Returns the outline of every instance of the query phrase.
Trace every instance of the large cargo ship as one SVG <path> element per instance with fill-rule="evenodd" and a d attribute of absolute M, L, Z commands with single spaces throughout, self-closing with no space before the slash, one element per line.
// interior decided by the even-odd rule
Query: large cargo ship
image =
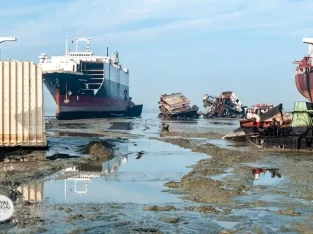
<path fill-rule="evenodd" d="M 76 52 L 71 52 L 68 48 L 68 39 L 66 36 L 66 51 L 64 56 L 52 56 L 49 60 L 47 54 L 41 54 L 38 58 L 42 67 L 44 83 L 53 97 L 57 105 L 56 115 L 57 119 L 101 118 L 104 117 L 111 117 L 127 115 L 134 116 L 141 116 L 142 105 L 134 105 L 129 96 L 129 70 L 123 67 L 119 62 L 119 56 L 117 51 L 112 57 L 106 56 L 96 56 L 90 49 L 90 38 L 76 38 Z M 78 49 L 78 42 L 87 42 L 87 50 L 81 53 Z"/>

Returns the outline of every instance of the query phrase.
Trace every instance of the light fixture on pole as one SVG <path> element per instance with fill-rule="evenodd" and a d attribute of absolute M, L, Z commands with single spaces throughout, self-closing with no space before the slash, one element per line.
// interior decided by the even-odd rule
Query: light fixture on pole
<path fill-rule="evenodd" d="M 15 37 L 0 37 L 0 44 L 7 41 L 17 41 L 17 38 Z M 0 61 L 1 59 L 1 48 L 0 50 Z"/>

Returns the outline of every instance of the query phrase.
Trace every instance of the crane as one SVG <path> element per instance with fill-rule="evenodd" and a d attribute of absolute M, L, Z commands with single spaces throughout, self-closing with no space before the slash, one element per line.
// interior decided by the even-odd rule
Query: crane
<path fill-rule="evenodd" d="M 15 37 L 0 37 L 0 43 L 2 43 L 6 41 L 17 41 L 17 38 Z"/>

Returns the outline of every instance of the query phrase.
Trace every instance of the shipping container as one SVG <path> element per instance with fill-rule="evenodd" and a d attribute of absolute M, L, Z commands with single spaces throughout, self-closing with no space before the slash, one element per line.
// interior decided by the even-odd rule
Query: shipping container
<path fill-rule="evenodd" d="M 44 113 L 43 85 L 42 76 L 42 70 L 40 65 L 37 65 L 32 62 L 20 61 L 0 61 L 0 112 L 0 147 L 14 146 L 29 147 L 47 147 Z"/>

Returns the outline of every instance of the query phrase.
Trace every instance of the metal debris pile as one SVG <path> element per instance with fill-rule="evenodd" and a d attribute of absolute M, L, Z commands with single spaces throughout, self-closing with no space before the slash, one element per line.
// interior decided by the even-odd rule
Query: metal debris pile
<path fill-rule="evenodd" d="M 168 118 L 197 118 L 201 115 L 198 113 L 199 107 L 195 106 L 197 105 L 190 106 L 190 100 L 185 96 L 182 93 L 178 92 L 180 93 L 175 93 L 168 95 L 167 94 L 161 95 L 159 103 L 159 108 L 160 112 L 159 117 Z"/>
<path fill-rule="evenodd" d="M 210 96 L 206 94 L 203 99 L 203 106 L 206 108 L 207 112 L 202 114 L 205 119 L 206 118 L 220 117 L 233 118 L 241 118 L 245 117 L 245 112 L 246 108 L 241 102 L 235 94 L 234 92 L 228 91 L 226 92 L 222 92 L 220 96 L 218 97 Z"/>

